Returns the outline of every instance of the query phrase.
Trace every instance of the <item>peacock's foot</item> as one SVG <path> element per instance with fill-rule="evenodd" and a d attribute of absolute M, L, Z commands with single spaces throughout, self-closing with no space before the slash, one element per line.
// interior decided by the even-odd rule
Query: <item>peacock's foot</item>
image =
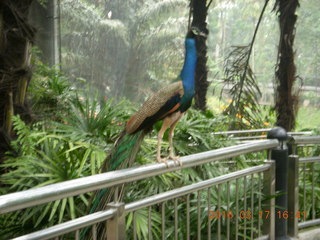
<path fill-rule="evenodd" d="M 167 161 L 168 158 L 165 158 L 157 157 L 157 162 L 160 163 L 165 163 L 167 167 L 169 167 L 168 163 L 168 159 Z"/>
<path fill-rule="evenodd" d="M 180 166 L 182 166 L 182 162 L 180 158 L 180 156 L 169 155 L 168 158 L 173 160 L 174 162 L 178 162 Z"/>

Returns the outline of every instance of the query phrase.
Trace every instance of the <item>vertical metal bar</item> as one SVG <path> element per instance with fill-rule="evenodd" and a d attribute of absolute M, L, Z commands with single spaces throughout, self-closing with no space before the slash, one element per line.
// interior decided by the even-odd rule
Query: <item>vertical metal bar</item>
<path fill-rule="evenodd" d="M 221 186 L 219 183 L 218 188 L 218 195 L 217 193 L 218 201 L 218 206 L 217 208 L 220 214 L 220 218 L 219 216 L 217 223 L 218 221 L 217 225 L 218 223 L 218 230 L 217 234 L 218 240 L 221 240 L 221 220 L 222 216 L 221 211 Z"/>
<path fill-rule="evenodd" d="M 187 204 L 186 210 L 187 210 L 186 215 L 187 221 L 186 219 L 186 224 L 187 234 L 186 239 L 189 240 L 190 238 L 190 194 L 188 194 L 187 197 L 186 206 Z"/>
<path fill-rule="evenodd" d="M 177 202 L 177 198 L 175 198 L 174 201 L 174 228 L 175 236 L 175 240 L 178 240 L 178 211 Z"/>
<path fill-rule="evenodd" d="M 271 160 L 271 156 L 272 152 L 271 150 L 267 150 L 267 160 Z"/>
<path fill-rule="evenodd" d="M 303 183 L 303 207 L 305 213 L 306 211 L 306 163 L 303 163 L 303 180 L 304 178 Z"/>
<path fill-rule="evenodd" d="M 235 239 L 238 240 L 239 224 L 239 214 L 240 216 L 239 209 L 239 180 L 237 177 L 236 182 L 235 198 L 237 199 L 235 199 L 236 205 L 236 213 L 235 211 L 236 216 L 234 217 L 236 217 L 235 221 L 236 219 L 235 228 Z"/>
<path fill-rule="evenodd" d="M 210 216 L 211 202 L 211 190 L 210 186 L 207 190 L 207 199 L 208 207 L 207 205 L 208 209 L 208 213 Z M 211 240 L 211 220 L 208 216 L 208 228 L 207 230 L 208 240 Z"/>
<path fill-rule="evenodd" d="M 134 240 L 137 240 L 137 229 L 136 220 L 136 216 L 137 214 L 135 210 L 133 213 L 133 234 Z"/>
<path fill-rule="evenodd" d="M 161 218 L 162 234 L 162 240 L 163 240 L 167 239 L 165 237 L 165 203 L 164 201 L 161 205 Z"/>
<path fill-rule="evenodd" d="M 80 234 L 79 230 L 76 230 L 75 233 L 75 240 L 79 240 L 80 239 L 79 236 L 79 232 Z"/>
<path fill-rule="evenodd" d="M 230 239 L 230 220 L 229 216 L 230 206 L 230 183 L 228 180 L 227 185 L 227 212 L 226 216 L 227 222 L 227 239 Z"/>
<path fill-rule="evenodd" d="M 244 205 L 243 203 L 244 207 L 243 205 L 244 211 L 244 228 L 243 230 L 244 238 L 246 238 L 246 231 L 247 231 L 246 227 L 247 221 L 247 217 L 246 219 L 247 215 L 246 213 L 247 211 L 247 197 L 246 193 L 247 189 L 247 183 L 246 176 L 244 176 L 244 181 L 243 185 L 244 193 Z"/>
<path fill-rule="evenodd" d="M 312 178 L 312 219 L 315 219 L 315 198 L 314 192 L 315 176 L 314 163 L 315 165 L 314 161 L 312 164 L 311 162 Z"/>
<path fill-rule="evenodd" d="M 261 185 L 261 173 L 259 173 L 258 176 L 258 192 L 259 190 L 258 199 L 258 215 L 259 213 L 258 218 L 258 239 L 261 235 L 261 220 L 263 216 L 263 214 L 261 206 L 261 198 L 262 194 Z"/>
<path fill-rule="evenodd" d="M 297 219 L 295 215 L 298 211 L 299 205 L 299 157 L 296 155 L 289 157 L 289 163 L 288 180 L 289 178 L 288 185 L 288 211 L 289 215 L 288 222 L 288 235 L 293 238 L 297 238 L 298 236 L 298 217 Z"/>
<path fill-rule="evenodd" d="M 96 240 L 97 238 L 97 226 L 95 223 L 92 227 L 92 236 L 93 240 Z"/>
<path fill-rule="evenodd" d="M 291 143 L 292 149 L 292 153 L 290 154 L 294 155 L 298 155 L 297 152 L 297 145 L 293 143 L 292 145 Z"/>
<path fill-rule="evenodd" d="M 114 196 L 114 201 L 116 204 L 119 200 L 119 186 L 117 186 L 115 187 Z"/>
<path fill-rule="evenodd" d="M 256 214 L 256 212 L 254 210 L 254 194 L 253 189 L 254 185 L 253 184 L 254 178 L 254 174 L 252 174 L 251 177 L 251 208 L 250 206 L 251 210 L 250 208 L 251 214 L 251 239 L 253 239 L 253 232 L 254 234 L 253 228 L 253 224 L 254 214 Z"/>
<path fill-rule="evenodd" d="M 201 240 L 199 239 L 201 239 L 201 217 L 200 210 L 201 212 L 200 203 L 200 191 L 197 191 L 197 239 Z"/>
<path fill-rule="evenodd" d="M 187 240 L 191 239 L 190 238 L 190 194 L 188 194 L 187 197 Z"/>
<path fill-rule="evenodd" d="M 263 214 L 264 220 L 263 228 L 262 229 L 263 235 L 269 235 L 269 240 L 274 240 L 275 238 L 275 200 L 273 196 L 275 195 L 275 162 L 273 161 L 266 161 L 264 162 L 270 164 L 270 169 L 264 172 L 263 175 L 263 190 L 264 196 L 268 199 L 269 199 L 267 203 L 264 207 L 263 209 L 263 213 L 267 213 Z M 269 213 L 268 216 L 266 214 Z"/>
<path fill-rule="evenodd" d="M 151 240 L 152 240 L 152 230 L 151 215 L 151 205 L 148 209 L 148 239 Z"/>

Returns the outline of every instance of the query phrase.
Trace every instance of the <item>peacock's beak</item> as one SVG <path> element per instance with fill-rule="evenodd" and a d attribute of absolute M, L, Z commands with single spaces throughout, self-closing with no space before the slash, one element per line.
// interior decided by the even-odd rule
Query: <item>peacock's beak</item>
<path fill-rule="evenodd" d="M 198 36 L 207 37 L 207 34 L 199 29 L 198 27 L 192 26 L 190 30 L 191 30 L 194 35 Z"/>

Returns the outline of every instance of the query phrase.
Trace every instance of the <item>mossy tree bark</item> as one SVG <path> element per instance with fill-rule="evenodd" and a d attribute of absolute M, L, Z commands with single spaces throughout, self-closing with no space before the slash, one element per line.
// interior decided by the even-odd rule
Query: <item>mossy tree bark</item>
<path fill-rule="evenodd" d="M 197 46 L 198 57 L 196 69 L 195 84 L 195 107 L 200 110 L 206 110 L 206 97 L 207 91 L 209 84 L 207 80 L 208 71 L 206 66 L 207 60 L 207 52 L 206 37 L 201 36 L 197 42 Z M 192 25 L 200 29 L 203 33 L 208 33 L 207 25 L 206 21 L 208 9 L 209 6 L 206 5 L 207 0 L 194 0 L 190 2 L 192 3 L 193 17 Z"/>
<path fill-rule="evenodd" d="M 276 70 L 276 83 L 275 106 L 277 114 L 277 125 L 282 127 L 288 131 L 294 130 L 298 101 L 298 93 L 294 91 L 294 85 L 296 78 L 296 67 L 294 61 L 294 48 L 293 50 L 295 35 L 295 26 L 297 19 L 296 10 L 299 6 L 299 0 L 277 0 L 275 8 L 276 7 L 278 13 L 280 30 L 280 38 L 278 52 L 278 60 Z"/>
<path fill-rule="evenodd" d="M 12 127 L 12 116 L 15 114 L 19 114 L 23 120 L 29 120 L 30 116 L 26 102 L 26 93 L 31 76 L 30 59 L 31 51 L 35 30 L 29 25 L 27 20 L 29 8 L 31 4 L 32 0 L 4 0 L 0 2 L 0 87 L 0 162 L 1 162 L 5 152 L 10 149 L 9 145 L 10 141 L 13 136 Z"/>

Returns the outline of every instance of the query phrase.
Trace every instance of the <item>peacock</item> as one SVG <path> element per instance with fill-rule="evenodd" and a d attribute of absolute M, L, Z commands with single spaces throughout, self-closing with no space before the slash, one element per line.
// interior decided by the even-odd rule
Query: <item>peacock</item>
<path fill-rule="evenodd" d="M 158 134 L 157 151 L 156 161 L 160 163 L 164 163 L 168 166 L 168 158 L 182 165 L 180 158 L 174 154 L 173 142 L 174 130 L 179 120 L 184 115 L 186 111 L 191 105 L 193 97 L 195 93 L 195 74 L 197 58 L 196 40 L 198 35 L 205 36 L 202 32 L 193 26 L 188 32 L 185 41 L 185 61 L 181 72 L 178 78 L 171 84 L 159 90 L 145 102 L 140 108 L 127 122 L 124 129 L 118 138 L 113 148 L 105 160 L 102 166 L 102 172 L 111 171 L 126 168 L 132 166 L 141 144 L 146 134 L 151 131 L 154 124 L 158 121 L 163 120 L 162 126 Z M 115 189 L 103 189 L 95 193 L 93 197 L 91 206 L 90 213 L 107 208 L 107 204 L 111 202 Z M 164 133 L 169 128 L 169 157 L 161 158 L 161 145 Z M 98 236 L 104 236 L 104 226 L 97 228 Z M 81 233 L 81 239 L 87 239 L 88 229 L 84 229 Z M 121 199 L 123 192 L 123 186 L 118 194 L 118 199 Z"/>

